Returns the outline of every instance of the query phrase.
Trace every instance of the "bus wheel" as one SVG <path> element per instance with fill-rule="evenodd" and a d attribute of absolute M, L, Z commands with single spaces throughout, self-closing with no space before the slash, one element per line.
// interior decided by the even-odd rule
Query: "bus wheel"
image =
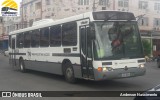
<path fill-rule="evenodd" d="M 66 63 L 65 65 L 65 69 L 64 73 L 66 81 L 70 83 L 75 83 L 76 81 L 75 77 L 74 76 L 74 71 L 72 65 L 70 63 Z"/>
<path fill-rule="evenodd" d="M 25 71 L 26 73 L 26 71 L 24 62 L 21 58 L 19 66 L 20 67 L 20 71 L 24 73 Z"/>

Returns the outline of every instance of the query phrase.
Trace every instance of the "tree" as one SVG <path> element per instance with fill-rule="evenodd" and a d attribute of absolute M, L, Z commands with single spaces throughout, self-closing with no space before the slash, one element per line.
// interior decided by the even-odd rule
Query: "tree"
<path fill-rule="evenodd" d="M 144 52 L 145 55 L 148 56 L 151 54 L 151 43 L 150 42 L 146 40 L 142 40 Z"/>

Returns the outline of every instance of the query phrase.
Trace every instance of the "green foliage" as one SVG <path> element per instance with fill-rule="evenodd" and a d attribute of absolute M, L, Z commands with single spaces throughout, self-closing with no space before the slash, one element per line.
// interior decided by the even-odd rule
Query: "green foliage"
<path fill-rule="evenodd" d="M 151 43 L 150 42 L 146 40 L 142 40 L 144 52 L 145 55 L 148 56 L 151 54 Z"/>

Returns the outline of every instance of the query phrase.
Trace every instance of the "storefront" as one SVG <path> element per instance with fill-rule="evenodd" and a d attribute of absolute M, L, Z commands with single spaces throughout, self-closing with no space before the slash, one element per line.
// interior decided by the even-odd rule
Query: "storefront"
<path fill-rule="evenodd" d="M 0 35 L 0 50 L 4 49 L 3 48 L 3 37 L 4 36 Z"/>
<path fill-rule="evenodd" d="M 4 50 L 8 49 L 8 35 L 1 35 L 0 38 L 0 50 Z"/>
<path fill-rule="evenodd" d="M 143 40 L 147 40 L 150 44 L 152 49 L 151 50 L 152 54 L 151 52 L 151 55 L 156 56 L 159 54 L 160 54 L 160 31 L 140 31 L 142 39 Z"/>

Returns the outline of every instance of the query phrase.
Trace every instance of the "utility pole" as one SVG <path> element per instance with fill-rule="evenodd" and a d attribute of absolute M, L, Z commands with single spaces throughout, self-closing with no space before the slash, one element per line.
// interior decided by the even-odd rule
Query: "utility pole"
<path fill-rule="evenodd" d="M 150 39 L 151 45 L 151 57 L 153 57 L 153 40 L 152 36 L 153 38 L 152 33 L 155 31 L 152 31 L 150 35 L 151 35 L 151 41 Z"/>
<path fill-rule="evenodd" d="M 43 12 L 42 7 L 43 9 L 42 5 L 43 7 L 42 2 L 42 0 L 41 1 L 41 21 L 43 17 L 42 14 Z"/>
<path fill-rule="evenodd" d="M 23 0 L 22 1 L 22 5 L 21 3 L 22 11 L 22 17 L 21 15 L 22 19 L 22 23 L 21 28 L 23 29 L 24 18 L 23 17 Z"/>
<path fill-rule="evenodd" d="M 95 11 L 96 11 L 96 9 L 95 5 L 95 3 L 96 5 L 95 0 L 93 0 L 93 6 L 92 10 Z"/>
<path fill-rule="evenodd" d="M 113 0 L 113 10 L 115 10 L 115 0 Z"/>

